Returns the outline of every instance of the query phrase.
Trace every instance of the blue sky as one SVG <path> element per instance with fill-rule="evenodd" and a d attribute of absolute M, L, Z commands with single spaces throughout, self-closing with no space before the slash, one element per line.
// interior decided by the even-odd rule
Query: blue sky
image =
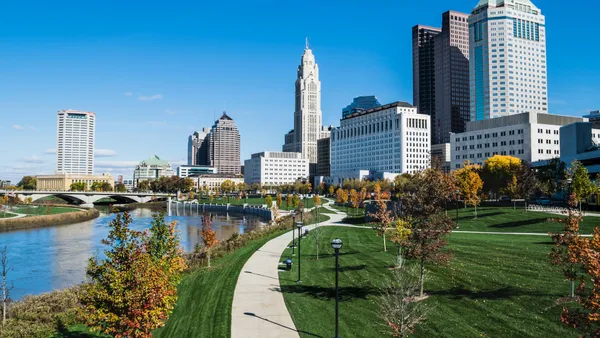
<path fill-rule="evenodd" d="M 450 9 L 469 12 L 478 0 L 442 1 L 284 1 L 108 1 L 69 1 L 11 1 L 4 4 L 0 30 L 0 177 L 16 182 L 25 174 L 53 173 L 55 163 L 56 111 L 69 108 L 97 112 L 96 173 L 108 171 L 130 177 L 135 163 L 154 154 L 178 164 L 186 161 L 187 137 L 194 130 L 210 126 L 225 108 L 238 125 L 242 140 L 242 160 L 255 152 L 281 149 L 284 134 L 292 128 L 296 71 L 307 35 L 320 67 L 324 124 L 338 125 L 342 108 L 358 95 L 376 95 L 383 104 L 399 100 L 412 102 L 411 27 L 416 24 L 441 25 L 441 13 Z M 595 1 L 580 1 L 576 7 L 554 0 L 536 0 L 547 20 L 550 112 L 577 116 L 600 107 L 600 70 L 596 62 L 600 46 L 595 23 L 600 4 Z"/>

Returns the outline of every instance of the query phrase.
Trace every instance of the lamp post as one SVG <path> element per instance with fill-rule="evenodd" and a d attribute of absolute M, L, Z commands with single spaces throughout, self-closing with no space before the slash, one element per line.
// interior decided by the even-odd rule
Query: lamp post
<path fill-rule="evenodd" d="M 296 254 L 295 253 L 295 229 L 292 229 L 293 236 L 292 249 L 292 255 Z M 294 213 L 292 217 L 293 219 L 293 223 L 291 224 L 295 225 L 296 223 L 295 218 L 296 220 L 296 214 Z"/>
<path fill-rule="evenodd" d="M 458 201 L 460 192 L 461 191 L 457 189 L 456 192 L 456 220 L 455 220 L 457 227 L 455 228 L 459 228 L 458 217 L 459 217 L 458 214 Z"/>
<path fill-rule="evenodd" d="M 298 276 L 297 283 L 301 283 L 301 256 L 301 230 L 303 226 L 303 223 L 301 222 L 297 222 L 296 225 L 298 229 L 298 248 L 299 246 L 298 255 Z"/>
<path fill-rule="evenodd" d="M 335 302 L 335 338 L 339 338 L 339 309 L 338 305 L 339 301 L 339 289 L 338 285 L 339 265 L 339 251 L 343 245 L 342 239 L 336 238 L 332 240 L 331 245 L 335 252 L 335 266 L 336 264 L 335 271 L 336 271 L 335 284 L 336 295 Z"/>

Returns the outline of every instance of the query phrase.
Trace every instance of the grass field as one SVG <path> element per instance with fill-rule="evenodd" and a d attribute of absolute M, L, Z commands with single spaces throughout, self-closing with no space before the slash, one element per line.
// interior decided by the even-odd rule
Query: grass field
<path fill-rule="evenodd" d="M 16 216 L 18 215 L 8 212 L 0 211 L 0 218 L 11 218 Z"/>
<path fill-rule="evenodd" d="M 64 207 L 49 207 L 49 213 L 47 213 L 47 208 L 44 206 L 35 207 L 37 206 L 20 206 L 15 209 L 10 210 L 16 213 L 30 215 L 38 215 L 55 214 L 59 214 L 78 211 L 82 209 Z"/>
<path fill-rule="evenodd" d="M 473 207 L 465 208 L 461 206 L 458 210 L 458 220 L 459 230 L 464 231 L 501 232 L 544 233 L 559 231 L 563 229 L 563 225 L 552 221 L 552 219 L 562 218 L 567 217 L 563 215 L 540 212 L 526 211 L 522 208 L 516 210 L 511 207 L 478 207 L 476 219 Z M 600 217 L 586 216 L 581 223 L 581 233 L 590 234 L 595 226 L 600 226 Z M 344 220 L 346 223 L 358 225 L 370 226 L 372 225 L 364 222 L 364 208 L 362 216 L 353 216 L 351 212 L 349 216 Z M 448 209 L 448 216 L 453 220 L 457 220 L 456 215 L 456 209 Z M 345 211 L 342 207 L 335 207 L 340 210 Z"/>
<path fill-rule="evenodd" d="M 455 257 L 449 266 L 428 266 L 429 278 L 425 285 L 425 292 L 431 296 L 425 301 L 429 307 L 428 320 L 414 332 L 416 337 L 576 337 L 575 333 L 559 323 L 560 307 L 554 303 L 557 298 L 567 295 L 569 286 L 562 278 L 560 270 L 549 265 L 548 254 L 551 244 L 550 239 L 537 236 L 455 234 L 451 235 L 449 247 L 453 250 Z M 305 239 L 302 248 L 302 285 L 295 284 L 297 270 L 280 273 L 280 279 L 286 304 L 302 337 L 331 337 L 334 333 L 334 259 L 329 241 L 336 236 L 345 241 L 340 256 L 340 337 L 384 337 L 392 336 L 378 315 L 380 289 L 390 274 L 388 268 L 395 260 L 395 248 L 390 246 L 386 254 L 382 249 L 382 241 L 372 230 L 335 227 L 327 227 L 322 230 L 320 248 L 321 258 L 316 261 L 314 240 Z"/>

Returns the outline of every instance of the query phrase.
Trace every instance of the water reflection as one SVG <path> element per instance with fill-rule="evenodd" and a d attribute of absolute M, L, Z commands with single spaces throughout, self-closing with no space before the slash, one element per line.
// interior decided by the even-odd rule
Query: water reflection
<path fill-rule="evenodd" d="M 74 285 L 82 282 L 85 278 L 85 270 L 89 258 L 93 255 L 102 255 L 103 247 L 100 241 L 108 235 L 108 223 L 114 219 L 114 215 L 101 211 L 101 216 L 94 220 L 70 225 L 6 232 L 0 233 L 0 246 L 7 245 L 9 262 L 12 267 L 9 276 L 9 280 L 14 282 L 11 299 L 19 299 L 28 294 L 37 294 Z M 184 213 L 180 209 L 179 215 L 167 216 L 166 221 L 177 220 L 183 249 L 187 252 L 193 250 L 196 245 L 202 242 L 201 235 L 202 214 L 201 210 L 188 210 Z M 229 238 L 234 233 L 243 233 L 261 225 L 260 219 L 255 216 L 218 213 L 213 213 L 213 227 L 217 234 L 217 239 L 222 240 Z M 131 212 L 133 218 L 132 229 L 141 230 L 148 228 L 153 213 L 151 209 L 140 208 Z"/>

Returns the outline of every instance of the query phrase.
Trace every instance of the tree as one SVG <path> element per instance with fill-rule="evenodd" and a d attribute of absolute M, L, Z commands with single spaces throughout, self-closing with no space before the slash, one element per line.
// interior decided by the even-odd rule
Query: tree
<path fill-rule="evenodd" d="M 298 195 L 293 195 L 292 200 L 292 202 L 294 209 L 298 209 L 298 208 L 300 204 L 300 199 Z"/>
<path fill-rule="evenodd" d="M 567 218 L 558 218 L 553 220 L 564 225 L 563 232 L 551 233 L 552 240 L 555 244 L 550 253 L 551 264 L 560 266 L 566 279 L 570 281 L 571 285 L 570 297 L 575 297 L 575 281 L 578 277 L 581 266 L 577 264 L 577 260 L 575 258 L 574 249 L 580 236 L 579 229 L 579 224 L 583 218 L 580 212 L 576 211 L 578 201 L 574 193 L 570 198 Z"/>
<path fill-rule="evenodd" d="M 17 185 L 17 187 L 23 190 L 36 190 L 37 186 L 37 178 L 33 176 L 24 176 L 21 180 Z"/>
<path fill-rule="evenodd" d="M 421 323 L 425 320 L 426 310 L 426 304 L 418 299 L 420 282 L 419 275 L 418 266 L 414 265 L 410 266 L 405 266 L 399 269 L 393 271 L 392 278 L 382 290 L 382 295 L 380 305 L 380 315 L 392 331 L 393 337 L 407 337 L 414 332 L 415 326 Z"/>
<path fill-rule="evenodd" d="M 360 203 L 359 196 L 358 192 L 356 190 L 352 189 L 350 192 L 349 197 L 353 208 L 358 208 Z"/>
<path fill-rule="evenodd" d="M 142 180 L 144 181 L 139 181 L 137 185 L 137 190 L 141 192 L 146 192 L 150 190 L 150 182 L 147 180 Z"/>
<path fill-rule="evenodd" d="M 447 245 L 446 237 L 456 224 L 445 214 L 445 202 L 453 197 L 455 188 L 452 177 L 432 168 L 414 174 L 405 187 L 405 193 L 401 197 L 403 219 L 411 226 L 411 232 L 405 245 L 406 251 L 406 257 L 417 260 L 420 272 L 420 296 L 423 296 L 425 269 L 425 264 L 429 262 L 438 264 L 447 262 L 451 257 L 451 252 L 442 249 Z"/>
<path fill-rule="evenodd" d="M 570 186 L 570 190 L 575 196 L 579 204 L 579 208 L 581 212 L 581 203 L 598 190 L 597 189 L 596 185 L 590 180 L 588 172 L 581 162 L 576 160 L 572 162 L 571 168 L 568 171 L 568 176 L 571 181 Z"/>
<path fill-rule="evenodd" d="M 320 195 L 324 195 L 326 190 L 326 184 L 323 182 L 321 182 L 318 187 L 318 194 Z"/>
<path fill-rule="evenodd" d="M 92 330 L 119 337 L 151 337 L 151 331 L 164 325 L 177 300 L 177 286 L 181 279 L 181 275 L 186 266 L 181 254 L 179 238 L 173 222 L 168 225 L 164 222 L 163 214 L 156 214 L 148 232 L 133 231 L 130 227 L 132 220 L 128 212 L 119 215 L 109 224 L 110 230 L 108 237 L 101 242 L 109 248 L 105 252 L 106 259 L 100 260 L 96 257 L 89 258 L 87 273 L 91 280 L 89 284 L 84 284 L 80 299 L 83 306 L 81 313 L 87 324 Z"/>
<path fill-rule="evenodd" d="M 337 188 L 339 189 L 336 192 L 336 202 L 340 204 L 345 205 L 347 202 L 349 197 L 347 191 L 341 188 Z"/>
<path fill-rule="evenodd" d="M 390 240 L 397 245 L 398 249 L 397 256 L 397 268 L 401 268 L 403 265 L 402 247 L 407 243 L 409 237 L 412 232 L 410 224 L 408 221 L 398 218 L 395 223 L 393 231 L 390 237 Z"/>
<path fill-rule="evenodd" d="M 551 233 L 555 245 L 550 254 L 551 264 L 561 266 L 564 275 L 571 283 L 571 298 L 576 299 L 579 304 L 577 308 L 569 309 L 565 307 L 561 315 L 561 321 L 569 326 L 580 329 L 586 336 L 595 337 L 600 337 L 600 228 L 596 227 L 591 238 L 583 238 L 579 232 L 579 224 L 582 219 L 582 213 L 577 211 L 578 198 L 571 194 L 567 219 L 563 218 L 556 220 L 564 225 L 563 233 Z M 581 279 L 576 291 L 574 283 L 576 279 Z"/>
<path fill-rule="evenodd" d="M 6 308 L 10 295 L 10 293 L 14 286 L 12 282 L 10 284 L 8 281 L 8 274 L 11 269 L 11 267 L 8 262 L 8 252 L 6 244 L 0 252 L 0 268 L 1 276 L 0 287 L 2 291 L 2 304 L 3 308 L 2 310 L 3 316 L 2 321 L 3 325 L 6 320 L 6 315 L 7 311 Z"/>
<path fill-rule="evenodd" d="M 265 203 L 266 203 L 268 208 L 271 208 L 273 204 L 273 200 L 271 196 L 269 195 L 267 195 L 265 199 Z"/>
<path fill-rule="evenodd" d="M 204 213 L 202 221 L 202 228 L 201 233 L 204 244 L 207 257 L 208 267 L 211 268 L 211 249 L 219 242 L 216 238 L 216 231 L 212 227 L 212 217 L 213 216 L 209 217 Z"/>
<path fill-rule="evenodd" d="M 457 186 L 462 196 L 468 204 L 474 206 L 475 210 L 475 218 L 477 218 L 477 206 L 480 201 L 480 194 L 483 186 L 483 182 L 477 172 L 479 168 L 479 166 L 469 164 L 467 160 L 462 168 L 455 171 L 454 174 L 454 178 Z"/>
<path fill-rule="evenodd" d="M 560 191 L 564 188 L 563 183 L 566 177 L 565 163 L 558 158 L 555 158 L 550 160 L 548 165 L 536 169 L 535 175 L 537 179 L 539 191 L 543 194 L 550 196 Z"/>
<path fill-rule="evenodd" d="M 93 182 L 90 187 L 90 191 L 94 191 L 98 192 L 102 191 L 102 183 L 100 182 Z"/>
<path fill-rule="evenodd" d="M 290 195 L 289 192 L 286 196 L 286 200 L 285 201 L 287 210 L 288 208 L 289 210 L 290 205 L 294 204 L 293 203 L 292 199 L 292 195 Z"/>
<path fill-rule="evenodd" d="M 232 192 L 235 188 L 235 183 L 232 181 L 230 180 L 226 180 L 221 183 L 221 190 L 226 193 L 228 193 Z"/>
<path fill-rule="evenodd" d="M 513 176 L 516 176 L 517 172 L 521 165 L 521 160 L 515 157 L 506 155 L 495 155 L 489 158 L 484 162 L 484 166 L 481 169 L 481 174 L 485 187 L 485 192 L 492 192 L 497 193 L 502 192 L 502 190 L 506 185 L 508 181 L 512 179 Z"/>
<path fill-rule="evenodd" d="M 72 183 L 70 186 L 70 190 L 73 191 L 86 191 L 87 189 L 87 184 L 84 182 L 75 182 L 77 183 Z"/>
<path fill-rule="evenodd" d="M 511 200 L 513 200 L 513 209 L 516 209 L 516 201 L 515 201 L 519 196 L 520 191 L 519 188 L 517 177 L 516 175 L 513 175 L 511 179 L 507 182 L 507 186 L 503 189 L 503 192 L 510 196 Z"/>
<path fill-rule="evenodd" d="M 380 198 L 375 201 L 376 203 L 375 212 L 369 212 L 369 217 L 371 217 L 374 228 L 378 236 L 382 236 L 383 240 L 383 245 L 384 251 L 387 251 L 386 238 L 386 233 L 394 219 L 390 210 L 388 210 L 386 201 Z"/>
<path fill-rule="evenodd" d="M 2 207 L 2 214 L 4 217 L 5 213 L 5 209 L 6 209 L 8 204 L 9 204 L 10 199 L 7 195 L 3 195 L 1 196 L 0 197 L 0 204 Z"/>
<path fill-rule="evenodd" d="M 105 192 L 109 192 L 113 191 L 113 188 L 111 184 L 107 182 L 103 182 L 100 187 L 101 191 Z"/>
<path fill-rule="evenodd" d="M 127 187 L 122 183 L 117 183 L 114 188 L 114 191 L 117 192 L 127 192 Z"/>
<path fill-rule="evenodd" d="M 276 204 L 278 208 L 280 208 L 282 203 L 282 196 L 279 192 L 276 196 Z"/>
<path fill-rule="evenodd" d="M 237 190 L 240 192 L 244 192 L 248 191 L 248 185 L 246 183 L 242 182 L 241 182 L 237 184 Z"/>
<path fill-rule="evenodd" d="M 335 189 L 333 185 L 330 185 L 328 190 L 329 192 L 329 196 L 333 196 L 333 195 L 335 191 Z"/>
<path fill-rule="evenodd" d="M 517 172 L 518 190 L 518 194 L 521 198 L 525 199 L 525 205 L 529 197 L 533 195 L 535 191 L 539 184 L 535 173 L 530 164 L 523 160 L 520 167 Z M 527 210 L 527 208 L 524 209 Z"/>

